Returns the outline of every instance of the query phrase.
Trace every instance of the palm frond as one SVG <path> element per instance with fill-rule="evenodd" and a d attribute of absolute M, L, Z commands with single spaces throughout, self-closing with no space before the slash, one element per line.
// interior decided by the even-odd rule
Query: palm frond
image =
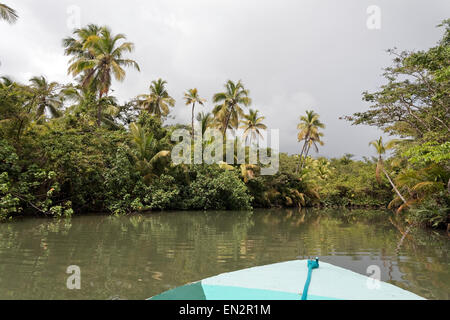
<path fill-rule="evenodd" d="M 0 3 L 0 18 L 11 24 L 15 23 L 17 21 L 18 17 L 18 15 L 16 11 L 10 7 L 4 4 Z"/>

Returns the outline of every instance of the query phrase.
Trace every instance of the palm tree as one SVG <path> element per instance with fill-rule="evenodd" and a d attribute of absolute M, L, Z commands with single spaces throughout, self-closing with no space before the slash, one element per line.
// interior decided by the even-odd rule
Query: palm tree
<path fill-rule="evenodd" d="M 378 140 L 372 141 L 369 144 L 369 146 L 373 146 L 375 148 L 378 155 L 378 160 L 376 170 L 376 178 L 379 183 L 380 183 L 380 175 L 381 171 L 383 172 L 393 188 L 398 196 L 403 202 L 405 204 L 407 203 L 405 199 L 401 194 L 398 189 L 395 185 L 385 169 L 383 160 L 382 155 L 386 153 L 386 151 L 392 148 L 397 142 L 396 140 L 392 140 L 385 144 L 384 145 L 383 141 L 381 136 Z"/>
<path fill-rule="evenodd" d="M 209 112 L 207 113 L 199 112 L 196 118 L 200 125 L 202 137 L 202 150 L 204 150 L 205 146 L 206 146 L 212 143 L 213 140 L 212 136 L 209 140 L 210 141 L 205 141 L 205 134 L 208 128 L 214 127 L 214 119 L 213 115 Z M 203 160 L 203 153 L 201 156 Z"/>
<path fill-rule="evenodd" d="M 198 113 L 196 118 L 197 120 L 200 124 L 202 134 L 203 136 L 208 128 L 213 126 L 213 120 L 214 120 L 212 115 L 210 112 L 206 113 L 200 112 L 202 113 Z"/>
<path fill-rule="evenodd" d="M 82 82 L 83 86 L 90 86 L 96 89 L 99 95 L 99 101 L 103 96 L 108 95 L 113 75 L 117 81 L 123 81 L 126 74 L 123 67 L 133 67 L 140 72 L 138 64 L 133 60 L 124 58 L 123 55 L 134 51 L 134 44 L 130 42 L 123 42 L 119 44 L 119 40 L 125 40 L 126 38 L 123 34 L 113 35 L 108 27 L 103 27 L 99 30 L 93 25 L 82 32 L 76 29 L 75 33 L 81 38 L 74 41 L 70 39 L 65 39 L 66 49 L 66 54 L 75 55 L 69 67 L 69 73 L 75 76 L 82 74 Z M 101 125 L 102 115 L 101 104 L 98 104 L 97 119 L 98 126 Z M 93 33 L 86 38 L 84 32 Z"/>
<path fill-rule="evenodd" d="M 324 144 L 324 143 L 320 138 L 324 136 L 324 134 L 320 132 L 314 135 L 313 135 L 309 138 L 308 145 L 306 149 L 305 158 L 307 158 L 308 157 L 311 146 L 313 146 L 317 154 L 318 150 L 319 152 L 318 145 L 323 146 Z"/>
<path fill-rule="evenodd" d="M 252 139 L 256 139 L 258 136 L 262 138 L 263 138 L 262 133 L 261 135 L 260 130 L 266 130 L 267 126 L 261 122 L 266 118 L 258 115 L 260 111 L 256 110 L 250 109 L 248 115 L 244 115 L 245 120 L 241 120 L 241 125 L 242 123 L 241 129 L 244 129 L 244 140 L 246 141 L 250 133 L 250 144 L 252 140 Z"/>
<path fill-rule="evenodd" d="M 297 173 L 303 165 L 303 154 L 309 152 L 309 148 L 313 145 L 317 148 L 317 143 L 320 143 L 320 138 L 323 134 L 319 133 L 319 129 L 325 128 L 325 126 L 319 119 L 319 115 L 312 110 L 310 111 L 306 111 L 306 116 L 300 116 L 300 122 L 297 127 L 299 131 L 298 136 L 298 142 L 304 141 L 303 147 L 300 154 L 299 161 L 297 168 Z"/>
<path fill-rule="evenodd" d="M 83 28 L 73 30 L 74 37 L 66 37 L 62 42 L 65 49 L 65 55 L 73 57 L 69 61 L 70 65 L 81 59 L 94 59 L 95 55 L 92 49 L 88 45 L 88 40 L 94 37 L 100 37 L 102 28 L 94 24 L 90 24 Z M 89 111 L 90 107 L 95 106 L 95 113 L 97 113 L 98 103 L 97 95 L 94 81 L 88 82 L 91 78 L 89 75 L 94 70 L 90 69 L 87 69 L 82 72 L 78 79 L 81 85 L 77 86 L 72 86 L 64 89 L 69 99 L 75 101 L 76 104 L 70 107 L 69 110 L 74 109 L 77 113 Z"/>
<path fill-rule="evenodd" d="M 174 107 L 175 101 L 169 94 L 165 86 L 168 83 L 160 78 L 159 80 L 153 81 L 149 88 L 150 94 L 144 94 L 138 96 L 137 104 L 142 108 L 146 110 L 151 114 L 153 114 L 160 118 L 168 115 L 170 111 L 169 107 Z"/>
<path fill-rule="evenodd" d="M 65 55 L 74 57 L 70 60 L 70 64 L 74 62 L 79 58 L 84 57 L 93 59 L 95 56 L 93 52 L 87 44 L 89 39 L 93 37 L 100 37 L 102 28 L 99 26 L 90 23 L 87 27 L 74 30 L 73 33 L 76 37 L 70 37 L 63 39 L 63 46 L 65 49 Z"/>
<path fill-rule="evenodd" d="M 184 95 L 184 98 L 186 102 L 186 105 L 192 105 L 192 140 L 196 139 L 195 138 L 194 125 L 194 111 L 196 103 L 197 103 L 203 106 L 206 101 L 206 100 L 199 97 L 198 91 L 196 88 L 188 90 Z"/>
<path fill-rule="evenodd" d="M 118 129 L 119 127 L 115 121 L 116 117 L 120 111 L 119 105 L 116 97 L 110 95 L 98 99 L 95 93 L 88 88 L 84 88 L 81 86 L 66 86 L 62 91 L 66 99 L 74 102 L 75 103 L 66 109 L 66 112 L 70 112 L 78 116 L 81 114 L 95 114 L 99 107 L 102 111 L 102 123 L 114 129 Z"/>
<path fill-rule="evenodd" d="M 42 77 L 34 77 L 30 79 L 31 85 L 34 95 L 34 102 L 37 106 L 36 113 L 36 118 L 38 119 L 45 116 L 45 111 L 48 110 L 51 116 L 55 118 L 60 117 L 61 113 L 60 109 L 63 105 L 64 99 L 63 95 L 59 87 L 60 87 L 58 83 L 54 82 L 49 83 L 45 77 L 41 76 Z"/>
<path fill-rule="evenodd" d="M 223 112 L 223 107 L 222 105 L 218 105 L 214 107 L 212 112 L 214 117 L 213 120 L 213 126 L 217 129 L 221 131 L 222 133 L 228 129 L 232 130 L 238 126 L 238 119 L 236 118 L 231 118 L 228 122 L 228 126 L 227 124 L 228 116 L 226 112 Z"/>
<path fill-rule="evenodd" d="M 137 155 L 135 158 L 138 171 L 143 175 L 145 181 L 148 182 L 159 173 L 158 170 L 158 165 L 162 160 L 167 159 L 170 155 L 170 151 L 163 150 L 163 151 L 156 152 L 156 142 L 154 138 L 153 134 L 147 134 L 145 130 L 138 124 L 132 123 L 130 127 L 131 132 L 134 145 L 137 151 Z"/>
<path fill-rule="evenodd" d="M 231 123 L 233 128 L 237 127 L 239 123 L 239 117 L 243 115 L 242 106 L 248 106 L 251 104 L 251 100 L 249 97 L 249 91 L 245 89 L 241 81 L 235 83 L 230 80 L 225 84 L 226 91 L 224 92 L 215 94 L 213 98 L 213 103 L 223 103 L 215 107 L 214 112 L 215 117 L 219 118 L 220 127 L 223 131 L 223 135 L 226 136 L 226 132 L 229 128 Z"/>
<path fill-rule="evenodd" d="M 0 79 L 0 89 L 6 89 L 11 87 L 12 85 L 13 87 L 14 81 L 12 79 L 6 76 L 1 76 Z"/>
<path fill-rule="evenodd" d="M 0 3 L 0 19 L 2 19 L 11 24 L 15 23 L 17 21 L 18 17 L 18 15 L 16 11 L 10 7 L 2 3 Z"/>
<path fill-rule="evenodd" d="M 96 104 L 97 98 L 95 93 L 88 89 L 90 88 L 85 88 L 80 85 L 68 85 L 62 89 L 63 92 L 68 101 L 74 102 L 75 103 L 66 109 L 69 111 L 76 109 L 78 112 L 82 107 L 86 106 L 90 106 Z"/>
<path fill-rule="evenodd" d="M 1 76 L 0 79 L 0 126 L 6 125 L 8 134 L 15 137 L 18 142 L 19 140 L 24 128 L 35 119 L 36 100 L 36 94 L 34 89 L 29 86 L 23 85 L 14 81 L 10 77 Z"/>

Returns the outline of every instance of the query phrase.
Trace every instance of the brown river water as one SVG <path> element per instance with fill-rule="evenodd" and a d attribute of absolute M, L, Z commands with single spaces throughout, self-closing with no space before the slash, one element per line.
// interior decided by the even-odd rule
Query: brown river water
<path fill-rule="evenodd" d="M 208 277 L 245 268 L 298 259 L 319 256 L 321 260 L 367 275 L 367 268 L 372 264 L 381 268 L 381 279 L 429 299 L 450 299 L 450 240 L 446 233 L 432 230 L 414 229 L 402 240 L 401 225 L 394 226 L 389 220 L 390 214 L 382 211 L 364 210 L 303 210 L 271 209 L 248 212 L 162 212 L 122 217 L 88 215 L 59 220 L 27 218 L 0 225 L 0 299 L 145 299 L 169 289 Z M 79 266 L 81 290 L 69 290 L 66 285 L 68 277 L 67 268 L 72 265 Z"/>

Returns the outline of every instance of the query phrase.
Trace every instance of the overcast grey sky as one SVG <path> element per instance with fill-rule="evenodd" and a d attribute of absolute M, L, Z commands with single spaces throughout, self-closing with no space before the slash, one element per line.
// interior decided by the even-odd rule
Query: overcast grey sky
<path fill-rule="evenodd" d="M 183 91 L 195 87 L 210 102 L 213 94 L 222 90 L 226 79 L 242 80 L 251 93 L 254 108 L 259 109 L 266 118 L 266 124 L 272 129 L 280 129 L 281 151 L 290 153 L 297 152 L 300 147 L 296 137 L 296 126 L 299 116 L 309 109 L 316 110 L 327 127 L 320 155 L 335 157 L 349 152 L 357 156 L 372 155 L 368 142 L 380 136 L 381 132 L 374 128 L 352 126 L 338 117 L 366 109 L 368 105 L 360 99 L 364 90 L 374 90 L 382 84 L 382 68 L 390 64 L 391 57 L 384 50 L 394 47 L 411 50 L 425 49 L 435 44 L 443 32 L 434 26 L 450 16 L 450 0 L 430 0 L 426 1 L 400 0 L 369 1 L 361 0 L 225 0 L 125 0 L 1 0 L 6 4 L 16 9 L 21 17 L 15 25 L 0 22 L 0 75 L 10 75 L 16 80 L 25 82 L 34 75 L 45 75 L 50 81 L 71 82 L 66 70 L 68 58 L 63 55 L 61 40 L 72 33 L 68 26 L 74 20 L 68 10 L 74 5 L 80 9 L 81 25 L 92 23 L 110 26 L 114 33 L 124 33 L 137 47 L 131 55 L 141 66 L 141 73 L 129 69 L 125 82 L 113 84 L 114 93 L 122 102 L 147 91 L 150 81 L 160 77 L 167 80 L 170 93 L 178 101 L 173 113 L 176 122 L 189 123 L 190 110 L 182 101 Z M 381 29 L 369 30 L 366 23 L 370 15 L 366 10 L 372 4 L 381 9 Z M 209 102 L 205 111 L 212 109 L 213 105 Z"/>

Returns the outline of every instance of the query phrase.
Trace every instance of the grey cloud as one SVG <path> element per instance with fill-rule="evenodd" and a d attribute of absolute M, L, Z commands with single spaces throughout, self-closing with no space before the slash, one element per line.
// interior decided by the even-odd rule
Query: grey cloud
<path fill-rule="evenodd" d="M 317 111 L 327 126 L 321 155 L 334 156 L 350 153 L 360 156 L 372 154 L 367 142 L 378 137 L 382 132 L 373 128 L 351 126 L 338 118 L 369 107 L 361 99 L 361 93 L 366 90 L 374 90 L 382 84 L 382 68 L 390 64 L 390 58 L 384 50 L 396 46 L 402 49 L 417 50 L 429 48 L 439 39 L 442 32 L 434 27 L 449 15 L 450 1 L 426 1 L 389 0 L 369 1 L 354 0 L 336 1 L 322 1 L 200 0 L 129 1 L 85 0 L 33 0 L 5 1 L 19 11 L 20 19 L 16 25 L 0 24 L 0 61 L 0 74 L 14 75 L 19 81 L 26 81 L 31 75 L 44 74 L 51 80 L 69 82 L 61 39 L 71 34 L 67 26 L 67 8 L 72 5 L 80 6 L 82 23 L 108 24 L 116 32 L 124 33 L 137 45 L 132 57 L 141 64 L 142 73 L 130 70 L 124 83 L 114 83 L 114 92 L 122 101 L 147 91 L 151 80 L 161 77 L 167 80 L 169 89 L 178 102 L 173 114 L 178 122 L 188 122 L 190 114 L 182 99 L 183 93 L 188 88 L 197 87 L 202 95 L 209 100 L 207 110 L 212 109 L 211 96 L 222 89 L 225 81 L 242 79 L 251 92 L 254 103 L 252 107 L 257 108 L 265 115 L 268 127 L 280 129 L 281 150 L 290 153 L 297 152 L 300 147 L 296 139 L 296 124 L 300 115 L 310 108 Z M 374 4 L 381 8 L 382 30 L 367 30 L 367 7 Z"/>

